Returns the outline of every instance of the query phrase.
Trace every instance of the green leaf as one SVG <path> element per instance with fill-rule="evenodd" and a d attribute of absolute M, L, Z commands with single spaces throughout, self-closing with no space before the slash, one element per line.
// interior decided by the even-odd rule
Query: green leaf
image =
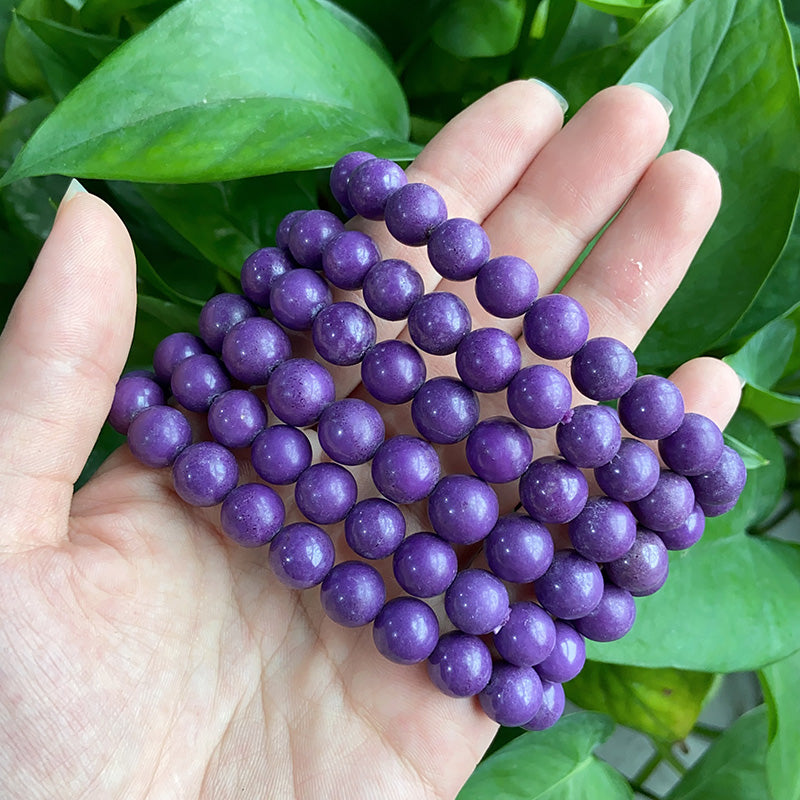
<path fill-rule="evenodd" d="M 782 375 L 791 355 L 796 335 L 796 327 L 790 320 L 779 318 L 770 323 L 755 334 L 736 352 L 722 359 L 735 370 L 741 379 L 752 385 L 767 389 L 771 388 Z"/>
<path fill-rule="evenodd" d="M 529 732 L 518 737 L 480 764 L 457 796 L 457 800 L 577 800 L 582 797 L 597 800 L 620 800 L 634 796 L 627 782 L 614 768 L 592 755 L 594 748 L 607 739 L 615 726 L 607 716 L 584 712 L 567 715 L 552 728 L 542 732 Z"/>
<path fill-rule="evenodd" d="M 716 740 L 696 764 L 691 767 L 680 782 L 667 796 L 666 800 L 755 800 L 768 797 L 765 769 L 767 730 L 767 715 L 763 705 L 742 716 Z"/>
<path fill-rule="evenodd" d="M 579 1 L 591 7 L 608 14 L 623 17 L 635 19 L 639 19 L 649 8 L 653 6 L 656 0 L 610 0 L 607 2 L 604 0 L 581 0 Z"/>
<path fill-rule="evenodd" d="M 670 743 L 683 740 L 694 727 L 706 697 L 713 684 L 714 676 L 708 673 L 664 668 L 654 669 L 587 661 L 580 674 L 564 686 L 570 700 L 583 708 L 606 712 L 619 724 L 633 728 L 664 742 Z"/>
<path fill-rule="evenodd" d="M 183 331 L 196 332 L 198 316 L 196 308 L 187 308 L 186 306 L 145 295 L 139 294 L 137 301 L 139 310 L 159 320 L 172 331 Z"/>
<path fill-rule="evenodd" d="M 335 3 L 328 0 L 316 0 L 319 4 L 370 47 L 387 64 L 390 69 L 394 66 L 391 55 L 383 43 L 375 33 L 357 17 L 351 14 Z"/>
<path fill-rule="evenodd" d="M 743 394 L 741 403 L 743 407 L 753 410 L 770 425 L 775 427 L 789 423 L 800 418 L 800 397 L 767 390 L 751 386 L 746 386 Z"/>
<path fill-rule="evenodd" d="M 689 5 L 689 0 L 660 0 L 639 21 L 632 30 L 620 37 L 608 34 L 610 19 L 596 11 L 579 4 L 567 34 L 556 54 L 553 67 L 545 70 L 541 77 L 561 89 L 575 110 L 601 89 L 618 82 L 624 73 L 653 40 L 669 27 L 672 23 Z M 591 19 L 576 27 L 575 21 L 591 14 Z M 598 32 L 599 22 L 604 23 L 604 27 Z"/>
<path fill-rule="evenodd" d="M 404 96 L 394 76 L 376 53 L 314 0 L 272 0 L 268 9 L 258 0 L 184 0 L 116 50 L 62 102 L 37 131 L 1 183 L 7 183 L 25 176 L 52 173 L 150 182 L 200 182 L 330 165 L 348 149 L 364 149 L 396 158 L 409 157 L 419 150 L 407 144 L 408 116 Z"/>
<path fill-rule="evenodd" d="M 667 147 L 687 149 L 706 157 L 720 173 L 723 190 L 722 210 L 683 282 L 637 351 L 643 362 L 659 366 L 677 363 L 703 352 L 733 328 L 767 278 L 788 237 L 800 188 L 800 150 L 797 146 L 797 132 L 800 127 L 800 94 L 789 39 L 778 0 L 697 0 L 647 48 L 623 77 L 621 82 L 642 81 L 659 88 L 675 104 Z"/>
<path fill-rule="evenodd" d="M 800 705 L 797 700 L 800 695 L 800 650 L 787 658 L 762 668 L 760 676 L 769 713 L 769 742 L 766 760 L 767 778 L 772 798 L 776 800 L 800 800 L 800 758 Z"/>
<path fill-rule="evenodd" d="M 782 315 L 796 303 L 797 299 L 794 293 L 786 290 L 788 286 L 800 285 L 800 205 L 797 206 L 789 238 L 784 249 L 748 308 L 731 333 L 722 343 L 748 335 L 762 327 L 772 320 Z"/>
<path fill-rule="evenodd" d="M 637 599 L 637 618 L 632 630 L 621 640 L 607 644 L 587 642 L 587 656 L 593 660 L 653 667 L 672 667 L 710 672 L 728 672 L 755 669 L 786 656 L 797 649 L 797 620 L 800 616 L 800 548 L 784 542 L 757 538 L 740 533 L 727 538 L 702 540 L 688 551 L 670 553 L 670 573 L 665 585 L 654 595 Z"/>
<path fill-rule="evenodd" d="M 767 465 L 771 462 L 756 450 L 743 442 L 727 433 L 724 436 L 725 443 L 729 446 L 737 450 L 742 458 L 747 470 L 753 470 Z"/>
<path fill-rule="evenodd" d="M 238 279 L 243 260 L 259 247 L 274 245 L 274 234 L 281 219 L 291 210 L 316 205 L 316 199 L 310 196 L 309 182 L 314 179 L 307 175 L 290 174 L 222 183 L 191 185 L 139 185 L 135 187 L 125 186 L 125 195 L 129 202 L 135 193 L 145 202 L 202 257 Z"/>
<path fill-rule="evenodd" d="M 460 58 L 491 57 L 507 54 L 513 50 L 519 38 L 525 12 L 525 0 L 452 0 L 432 28 L 432 40 L 445 51 Z"/>

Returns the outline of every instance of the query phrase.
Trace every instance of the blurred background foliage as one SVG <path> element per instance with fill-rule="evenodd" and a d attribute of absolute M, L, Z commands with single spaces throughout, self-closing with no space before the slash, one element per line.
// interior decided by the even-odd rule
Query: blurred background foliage
<path fill-rule="evenodd" d="M 705 156 L 719 172 L 724 192 L 720 215 L 678 291 L 636 353 L 643 371 L 664 372 L 703 352 L 726 358 L 746 383 L 741 407 L 725 434 L 748 465 L 748 486 L 736 510 L 709 521 L 702 541 L 688 552 L 671 553 L 670 580 L 657 595 L 640 599 L 635 629 L 620 642 L 590 645 L 586 670 L 565 688 L 580 708 L 545 733 L 504 730 L 460 795 L 461 799 L 659 797 L 647 781 L 662 761 L 674 766 L 678 779 L 668 798 L 800 799 L 800 459 L 800 228 L 796 216 L 800 181 L 800 97 L 797 68 L 800 0 L 406 0 L 399 2 L 304 0 L 0 0 L 0 89 L 4 101 L 0 127 L 0 320 L 4 320 L 52 224 L 55 208 L 71 176 L 116 207 L 132 234 L 138 261 L 139 314 L 129 367 L 148 367 L 155 343 L 174 330 L 194 330 L 198 309 L 217 290 L 236 290 L 242 260 L 255 249 L 272 244 L 279 219 L 294 208 L 334 208 L 325 172 L 342 153 L 358 148 L 400 160 L 410 160 L 447 120 L 485 92 L 510 79 L 538 76 L 566 95 L 573 115 L 594 92 L 617 82 L 645 81 L 674 102 L 667 149 L 686 148 Z M 705 729 L 696 719 L 725 674 L 756 672 L 764 701 L 725 730 Z M 628 778 L 592 753 L 618 725 L 650 736 L 653 756 Z M 714 741 L 689 771 L 675 755 L 691 733 Z M 122 438 L 105 429 L 85 473 L 90 474 Z"/>

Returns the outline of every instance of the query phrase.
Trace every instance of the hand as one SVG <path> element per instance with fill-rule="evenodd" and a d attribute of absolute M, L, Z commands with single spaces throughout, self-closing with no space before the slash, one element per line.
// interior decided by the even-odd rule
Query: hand
<path fill-rule="evenodd" d="M 72 489 L 105 417 L 132 338 L 136 275 L 131 245 L 122 223 L 102 201 L 84 192 L 62 204 L 50 236 L 0 338 L 0 652 L 0 795 L 11 798 L 349 798 L 452 798 L 472 771 L 497 729 L 473 700 L 455 700 L 437 693 L 422 666 L 402 667 L 384 660 L 373 647 L 370 628 L 341 629 L 322 614 L 317 591 L 290 592 L 275 579 L 267 564 L 267 548 L 248 550 L 228 542 L 219 531 L 218 509 L 190 508 L 175 496 L 169 470 L 147 470 L 123 446 L 75 496 Z M 562 111 L 549 91 L 530 81 L 502 86 L 463 112 L 434 139 L 409 169 L 409 179 L 428 182 L 443 193 L 451 216 L 466 216 L 484 222 L 495 255 L 514 254 L 532 261 L 544 293 L 552 291 L 605 222 L 628 201 L 566 288 L 590 314 L 593 335 L 613 335 L 634 348 L 677 286 L 717 212 L 720 191 L 716 173 L 703 159 L 684 151 L 659 155 L 669 125 L 665 111 L 656 99 L 636 87 L 614 87 L 597 95 L 562 129 Z M 726 425 L 738 402 L 739 380 L 722 362 L 703 358 L 684 365 L 672 376 L 683 392 L 687 407 Z M 420 253 L 403 253 L 377 224 L 366 224 L 387 257 L 401 254 L 418 262 Z M 480 327 L 490 322 L 468 285 L 457 285 Z M 505 413 L 502 393 L 482 398 L 483 415 Z M 404 408 L 387 419 L 389 434 L 409 427 Z M 345 392 L 357 390 L 353 369 L 336 375 Z M 385 323 L 378 338 L 402 335 L 402 325 Z M 428 373 L 454 370 L 447 359 L 433 359 Z M 418 263 L 430 291 L 438 282 L 431 268 Z M 537 458 L 553 448 L 549 438 L 535 439 Z M 453 447 L 448 469 L 457 469 L 464 452 Z M 519 336 L 520 319 L 501 323 Z M 409 532 L 427 527 L 421 519 L 409 520 Z"/>

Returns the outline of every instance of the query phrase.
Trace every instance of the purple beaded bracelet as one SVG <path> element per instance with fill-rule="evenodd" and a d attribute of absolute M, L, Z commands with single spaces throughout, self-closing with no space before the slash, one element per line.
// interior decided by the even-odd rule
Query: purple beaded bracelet
<path fill-rule="evenodd" d="M 331 619 L 348 628 L 372 623 L 377 651 L 398 664 L 426 661 L 432 683 L 451 697 L 479 696 L 481 707 L 497 723 L 541 730 L 555 724 L 565 707 L 562 683 L 576 676 L 585 661 L 585 638 L 610 642 L 625 635 L 635 620 L 635 597 L 654 593 L 668 577 L 668 551 L 688 548 L 702 536 L 705 519 L 733 507 L 747 479 L 744 464 L 710 419 L 685 411 L 679 388 L 655 374 L 638 377 L 635 356 L 621 341 L 608 337 L 589 338 L 589 318 L 579 302 L 561 293 L 538 297 L 539 282 L 531 264 L 511 254 L 490 258 L 490 243 L 479 223 L 447 216 L 445 201 L 433 187 L 408 182 L 400 166 L 358 151 L 342 157 L 331 172 L 330 190 L 346 215 L 382 221 L 400 244 L 426 248 L 430 264 L 445 279 L 475 282 L 476 301 L 498 320 L 523 317 L 523 339 L 530 351 L 543 360 L 570 359 L 571 382 L 586 398 L 618 406 L 573 404 L 571 384 L 560 371 L 544 363 L 523 367 L 518 341 L 498 327 L 475 329 L 464 301 L 447 291 L 424 292 L 422 276 L 404 259 L 382 259 L 377 243 L 327 211 L 294 211 L 277 227 L 276 246 L 259 249 L 242 264 L 242 294 L 220 294 L 208 301 L 199 315 L 199 335 L 172 333 L 155 348 L 152 373 L 130 373 L 120 378 L 108 421 L 127 438 L 133 455 L 151 468 L 171 467 L 176 494 L 193 506 L 221 505 L 221 529 L 237 544 L 251 548 L 269 544 L 269 562 L 279 581 L 296 590 L 319 585 L 322 608 Z M 294 357 L 287 331 L 307 331 L 319 358 L 333 365 L 360 365 L 363 385 L 379 403 L 409 403 L 417 435 L 386 436 L 381 412 L 360 398 L 336 399 L 335 380 L 320 361 Z M 464 441 L 471 475 L 442 475 L 436 446 Z M 409 534 L 400 505 L 427 499 L 430 530 Z M 412 344 L 396 340 L 378 341 L 371 314 L 388 321 L 406 320 Z M 179 409 L 166 404 L 169 396 L 186 410 L 207 414 L 212 441 L 192 442 L 191 427 Z M 494 485 L 518 480 L 522 514 L 501 514 Z M 457 376 L 427 378 L 421 353 L 455 356 Z M 535 458 L 529 429 L 553 428 L 560 455 Z M 479 394 L 505 391 L 509 415 L 481 420 Z M 481 544 L 488 568 L 459 570 L 455 546 Z M 364 561 L 389 558 L 403 595 L 387 601 L 381 573 Z M 374 488 L 383 496 L 361 499 L 349 467 L 370 462 Z M 297 507 L 307 521 L 285 525 L 284 503 L 273 487 L 294 484 Z M 353 558 L 335 564 L 334 542 L 322 526 L 342 522 Z M 261 483 L 240 484 L 235 449 L 246 448 Z M 436 616 L 424 599 L 441 595 L 452 630 L 442 632 Z M 555 550 L 548 524 L 567 524 L 571 548 Z M 334 302 L 331 287 L 362 291 L 364 304 Z M 327 461 L 312 463 L 312 445 L 302 429 L 314 425 Z M 533 586 L 537 600 L 512 602 L 508 587 Z M 586 471 L 591 469 L 603 495 L 590 496 Z M 665 469 L 640 438 L 656 441 Z M 257 394 L 234 384 L 265 387 L 266 405 Z M 269 425 L 267 406 L 279 423 Z"/>

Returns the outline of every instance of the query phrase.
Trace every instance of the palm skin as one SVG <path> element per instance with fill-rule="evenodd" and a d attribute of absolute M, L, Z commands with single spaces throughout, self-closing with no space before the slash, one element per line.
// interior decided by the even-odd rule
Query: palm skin
<path fill-rule="evenodd" d="M 299 593 L 282 587 L 267 565 L 267 548 L 248 550 L 228 542 L 219 530 L 219 510 L 190 508 L 174 494 L 168 470 L 147 470 L 122 447 L 74 497 L 71 490 L 104 418 L 130 342 L 135 296 L 131 247 L 121 223 L 101 201 L 84 193 L 62 205 L 50 238 L 0 340 L 0 385 L 11 387 L 0 403 L 0 795 L 12 798 L 453 798 L 497 730 L 474 700 L 453 700 L 436 692 L 422 666 L 404 667 L 385 661 L 374 649 L 370 628 L 342 629 L 322 614 L 317 589 Z M 519 81 L 494 91 L 447 126 L 410 168 L 409 179 L 425 180 L 443 191 L 451 214 L 483 220 L 497 254 L 508 251 L 532 260 L 546 292 L 552 290 L 579 252 L 630 194 L 631 199 L 567 288 L 590 311 L 593 335 L 616 335 L 634 347 L 676 287 L 717 210 L 719 185 L 709 165 L 688 153 L 657 157 L 667 131 L 666 115 L 652 96 L 624 86 L 599 94 L 561 131 L 561 111 L 546 89 Z M 738 381 L 726 366 L 708 358 L 686 364 L 674 374 L 689 408 L 726 424 L 738 401 Z M 378 226 L 361 223 L 379 239 L 384 256 L 418 257 L 394 248 Z M 340 396 L 360 391 L 352 369 L 336 373 Z M 387 415 L 390 432 L 408 430 L 407 408 Z M 483 398 L 483 414 L 501 413 L 502 395 Z M 410 509 L 409 531 L 423 529 L 424 509 Z M 402 325 L 385 324 L 378 338 L 403 335 Z M 536 441 L 536 456 L 544 455 L 552 443 L 544 436 Z M 463 453 L 454 447 L 446 469 L 457 469 Z M 353 557 L 339 537 L 337 558 Z M 489 324 L 471 300 L 476 325 Z M 361 498 L 369 470 L 358 469 Z M 420 265 L 430 291 L 437 278 Z M 452 364 L 440 359 L 432 370 L 450 371 Z M 519 321 L 507 321 L 506 329 L 519 335 Z"/>

